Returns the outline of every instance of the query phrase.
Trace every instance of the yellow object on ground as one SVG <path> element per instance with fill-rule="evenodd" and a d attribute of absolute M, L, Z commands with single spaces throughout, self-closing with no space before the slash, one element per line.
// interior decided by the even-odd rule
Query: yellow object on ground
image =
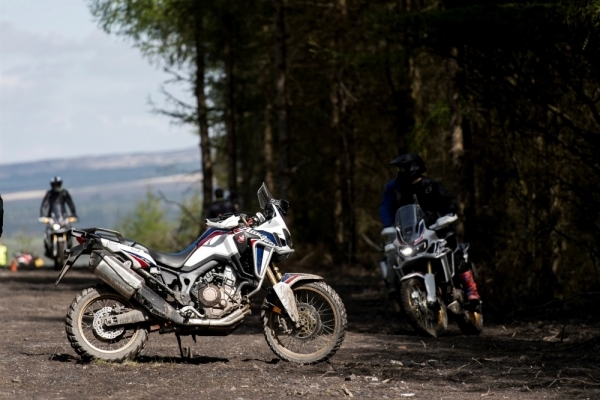
<path fill-rule="evenodd" d="M 4 244 L 0 244 L 0 267 L 5 267 L 7 262 L 7 248 Z"/>
<path fill-rule="evenodd" d="M 37 258 L 34 260 L 34 264 L 36 268 L 39 268 L 43 266 L 44 264 L 44 262 L 42 258 Z"/>

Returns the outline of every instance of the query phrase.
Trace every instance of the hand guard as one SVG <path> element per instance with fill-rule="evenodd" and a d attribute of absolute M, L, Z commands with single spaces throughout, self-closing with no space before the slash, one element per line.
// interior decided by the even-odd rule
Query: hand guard
<path fill-rule="evenodd" d="M 454 214 L 448 214 L 437 219 L 437 220 L 434 224 L 429 227 L 430 230 L 437 230 L 442 229 L 446 227 L 457 220 L 459 218 Z"/>

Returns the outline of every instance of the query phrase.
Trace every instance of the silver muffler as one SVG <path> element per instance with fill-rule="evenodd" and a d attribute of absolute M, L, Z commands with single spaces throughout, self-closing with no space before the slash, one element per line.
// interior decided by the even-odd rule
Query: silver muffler
<path fill-rule="evenodd" d="M 131 299 L 136 292 L 143 286 L 144 280 L 136 273 L 126 266 L 113 256 L 109 255 L 106 252 L 94 251 L 90 256 L 89 266 L 91 271 L 103 281 L 116 291 L 127 299 Z"/>
<path fill-rule="evenodd" d="M 121 262 L 115 257 L 104 251 L 94 251 L 90 256 L 90 261 L 89 265 L 92 272 L 117 292 L 128 299 L 132 298 L 156 317 L 163 319 L 169 320 L 177 324 L 183 325 L 185 320 L 174 308 L 157 294 L 145 285 L 144 279 Z"/>

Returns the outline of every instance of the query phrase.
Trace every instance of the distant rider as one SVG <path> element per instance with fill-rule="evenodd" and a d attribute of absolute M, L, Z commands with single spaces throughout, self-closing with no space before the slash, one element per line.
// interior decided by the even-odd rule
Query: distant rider
<path fill-rule="evenodd" d="M 427 226 L 434 224 L 438 218 L 450 214 L 456 214 L 457 208 L 455 198 L 438 182 L 422 175 L 426 172 L 425 163 L 418 154 L 403 154 L 389 163 L 397 167 L 397 177 L 387 183 L 384 190 L 379 210 L 380 217 L 385 228 L 394 226 L 395 212 L 402 206 L 414 203 L 415 195 L 419 205 L 425 214 L 425 221 Z M 456 251 L 455 262 L 457 275 L 464 287 L 471 306 L 477 307 L 480 303 L 480 298 L 470 265 Z M 391 298 L 396 298 L 396 274 L 393 269 L 395 257 L 390 254 L 386 260 L 387 268 L 384 278 Z M 448 245 L 455 249 L 458 245 L 455 234 L 449 238 Z M 452 232 L 446 228 L 445 232 Z"/>
<path fill-rule="evenodd" d="M 70 216 L 77 217 L 74 203 L 68 191 L 62 187 L 62 179 L 55 175 L 50 181 L 51 189 L 47 191 L 40 207 L 40 217 L 52 217 L 52 213 L 57 217 L 61 217 Z M 66 205 L 69 209 L 71 214 L 67 214 Z"/>
<path fill-rule="evenodd" d="M 217 188 L 214 193 L 216 199 L 208 208 L 206 217 L 210 219 L 215 218 L 222 214 L 237 212 L 239 207 L 238 207 L 236 202 L 231 199 L 224 199 L 224 192 L 221 188 Z"/>

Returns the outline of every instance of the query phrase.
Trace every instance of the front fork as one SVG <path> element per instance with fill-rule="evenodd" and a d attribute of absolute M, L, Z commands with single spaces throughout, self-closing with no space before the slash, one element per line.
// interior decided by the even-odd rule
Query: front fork
<path fill-rule="evenodd" d="M 281 281 L 282 275 L 280 271 L 277 266 L 273 263 L 272 263 L 268 266 L 267 267 L 267 272 L 266 270 L 267 277 L 272 285 L 273 286 L 274 286 L 279 282 Z"/>
<path fill-rule="evenodd" d="M 52 255 L 53 257 L 57 257 L 58 253 L 58 243 L 59 235 L 55 234 L 51 234 L 52 246 Z M 62 238 L 63 243 L 65 243 L 65 249 L 67 246 L 67 235 L 68 234 L 64 233 L 60 235 Z"/>
<path fill-rule="evenodd" d="M 427 297 L 427 302 L 430 306 L 437 303 L 436 291 L 435 278 L 434 274 L 432 273 L 432 269 L 431 262 L 428 262 L 427 267 L 427 273 L 425 274 L 424 281 L 426 289 Z"/>

